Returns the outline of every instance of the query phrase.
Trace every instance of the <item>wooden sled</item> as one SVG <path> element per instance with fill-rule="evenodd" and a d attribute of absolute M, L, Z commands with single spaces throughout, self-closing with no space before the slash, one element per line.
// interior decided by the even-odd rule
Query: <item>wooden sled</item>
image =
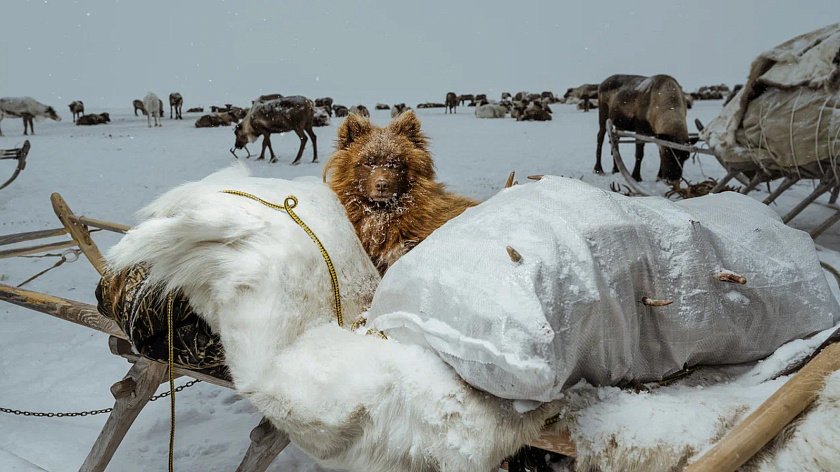
<path fill-rule="evenodd" d="M 14 287 L 0 283 L 0 300 L 91 328 L 109 335 L 108 345 L 112 354 L 125 358 L 132 366 L 124 378 L 111 386 L 111 392 L 115 399 L 114 408 L 79 472 L 99 472 L 104 471 L 135 419 L 161 384 L 168 382 L 168 365 L 141 356 L 135 351 L 116 322 L 99 314 L 97 306 Z M 55 250 L 78 247 L 101 276 L 106 270 L 105 260 L 92 238 L 89 227 L 119 233 L 126 233 L 131 227 L 75 215 L 60 195 L 55 192 L 51 197 L 53 208 L 63 228 L 0 236 L 0 246 L 8 245 L 69 235 L 71 239 L 0 251 L 0 259 L 40 253 Z M 264 472 L 274 459 L 290 442 L 287 435 L 274 427 L 264 418 L 250 433 L 251 443 L 236 472 Z M 575 448 L 568 435 L 544 434 L 533 445 L 542 449 L 570 456 L 575 456 Z M 176 367 L 172 370 L 177 377 L 189 377 L 227 388 L 235 388 L 230 381 L 185 368 Z"/>
<path fill-rule="evenodd" d="M 12 159 L 17 160 L 17 165 L 11 177 L 1 184 L 0 185 L 0 191 L 12 183 L 25 168 L 26 160 L 31 147 L 29 140 L 26 140 L 21 148 L 17 148 L 6 150 L 0 150 L 0 160 Z"/>
<path fill-rule="evenodd" d="M 743 185 L 739 193 L 747 194 L 763 183 L 767 183 L 782 178 L 782 182 L 762 202 L 769 205 L 800 180 L 807 178 L 795 173 L 783 174 L 776 172 L 769 172 L 757 166 L 750 172 L 753 177 L 749 178 L 739 169 L 731 169 L 713 150 L 696 145 L 699 140 L 699 133 L 689 133 L 689 144 L 680 144 L 632 132 L 617 130 L 611 120 L 607 120 L 607 129 L 612 157 L 627 185 L 635 193 L 642 196 L 652 196 L 639 186 L 628 170 L 620 154 L 619 144 L 630 144 L 649 143 L 673 149 L 682 150 L 695 154 L 712 155 L 727 170 L 727 174 L 711 189 L 709 193 L 718 193 L 724 190 L 725 186 L 734 179 Z M 832 191 L 828 204 L 819 204 L 834 211 L 835 213 L 809 232 L 810 236 L 815 239 L 840 220 L 840 205 L 836 204 L 840 191 L 840 181 L 835 173 L 829 172 L 819 179 L 814 191 L 781 218 L 787 224 L 825 193 Z M 702 131 L 702 125 L 699 120 L 695 120 L 698 130 Z"/>
<path fill-rule="evenodd" d="M 88 327 L 109 335 L 108 345 L 112 353 L 125 359 L 132 365 L 125 377 L 110 387 L 115 400 L 114 408 L 82 466 L 80 472 L 103 472 L 134 421 L 159 386 L 168 380 L 168 365 L 141 356 L 135 351 L 116 322 L 101 315 L 94 305 L 0 284 L 0 300 Z M 692 472 L 733 471 L 756 453 L 814 400 L 826 376 L 840 368 L 840 343 L 826 345 L 774 395 L 724 437 L 714 448 L 689 466 Z M 69 235 L 71 239 L 56 242 L 0 251 L 0 259 L 77 246 L 101 275 L 105 272 L 105 260 L 92 238 L 89 227 L 125 234 L 130 227 L 75 215 L 60 195 L 55 192 L 51 197 L 53 208 L 63 228 L 0 236 L 0 246 Z M 264 472 L 274 459 L 291 442 L 286 434 L 274 428 L 264 417 L 250 433 L 251 443 L 236 472 Z M 577 456 L 576 446 L 568 434 L 545 432 L 530 445 L 537 448 L 573 457 Z M 178 377 L 189 377 L 227 388 L 234 388 L 230 381 L 176 366 L 172 372 Z M 510 472 L 524 472 L 524 468 L 510 463 Z M 833 338 L 840 338 L 837 332 Z"/>

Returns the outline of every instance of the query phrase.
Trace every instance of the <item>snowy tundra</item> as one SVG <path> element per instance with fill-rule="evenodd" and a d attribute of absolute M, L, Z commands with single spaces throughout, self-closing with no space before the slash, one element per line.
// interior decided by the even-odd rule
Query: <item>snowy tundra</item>
<path fill-rule="evenodd" d="M 133 225 L 133 214 L 167 191 L 185 182 L 199 180 L 235 161 L 229 152 L 232 128 L 197 129 L 190 121 L 178 122 L 151 133 L 134 116 L 130 106 L 126 109 L 110 109 L 112 122 L 106 127 L 77 127 L 69 122 L 44 124 L 34 138 L 25 172 L 8 188 L 0 192 L 0 235 L 60 227 L 48 202 L 51 192 L 60 192 L 77 214 Z M 499 192 L 512 169 L 521 185 L 527 185 L 526 175 L 549 174 L 578 178 L 604 189 L 624 181 L 619 175 L 593 175 L 598 114 L 579 112 L 572 106 L 554 106 L 553 122 L 517 122 L 512 119 L 480 120 L 470 113 L 444 114 L 443 108 L 416 111 L 429 138 L 439 178 L 452 191 L 481 201 Z M 114 405 L 109 387 L 124 376 L 130 366 L 108 352 L 106 335 L 18 307 L 0 302 L 0 406 L 37 411 L 82 411 Z M 250 431 L 263 415 L 236 392 L 202 383 L 177 394 L 176 470 L 234 471 L 248 447 Z M 31 418 L 0 414 L 0 470 L 68 472 L 79 468 L 105 422 L 105 415 L 81 418 Z M 126 472 L 167 469 L 169 413 L 165 400 L 149 404 L 141 413 L 115 455 L 110 469 Z M 57 268 L 24 286 L 29 289 L 95 304 L 94 288 L 99 278 L 94 269 L 83 260 Z M 0 280 L 13 286 L 54 264 L 57 258 L 17 258 L 0 260 Z M 290 179 L 305 176 L 320 182 L 324 164 L 278 165 L 248 161 L 254 176 Z M 295 446 L 289 446 L 273 463 L 269 471 L 325 472 L 324 468 Z M 713 158 L 701 156 L 686 162 L 684 176 L 693 182 L 725 174 Z M 840 267 L 840 227 L 834 227 L 817 240 L 819 258 Z M 790 223 L 797 228 L 809 229 L 831 214 L 825 195 Z M 813 190 L 810 182 L 800 181 L 770 208 L 783 214 Z M 647 159 L 642 163 L 643 188 L 660 196 L 669 188 L 654 180 L 660 164 L 657 159 Z M 687 112 L 689 124 L 696 118 L 707 124 L 721 111 L 721 101 L 703 101 Z M 23 126 L 16 119 L 6 125 L 6 137 L 0 138 L 0 150 L 22 144 Z M 291 162 L 299 149 L 299 140 L 279 139 L 274 148 L 283 164 Z M 103 232 L 93 235 L 103 252 L 119 241 L 119 236 Z M 317 132 L 330 143 L 343 119 L 338 118 Z M 371 110 L 372 121 L 380 126 L 390 122 L 390 111 Z M 12 172 L 14 163 L 0 160 L 0 176 Z M 649 419 L 616 424 L 616 428 L 650 424 Z M 760 201 L 768 195 L 764 187 L 752 196 Z M 612 391 L 595 390 L 593 398 L 611 395 Z M 633 145 L 621 146 L 627 157 L 632 156 Z M 702 410 L 692 409 L 686 419 Z M 352 96 L 340 101 L 356 102 Z"/>

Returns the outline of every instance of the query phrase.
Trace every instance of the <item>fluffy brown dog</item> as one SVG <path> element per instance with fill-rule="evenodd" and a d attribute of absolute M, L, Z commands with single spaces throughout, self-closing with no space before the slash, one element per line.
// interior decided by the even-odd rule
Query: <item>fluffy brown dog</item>
<path fill-rule="evenodd" d="M 446 191 L 444 185 L 435 181 L 435 172 L 432 157 L 428 150 L 428 138 L 420 131 L 420 122 L 411 110 L 401 115 L 386 127 L 375 127 L 367 119 L 351 113 L 338 129 L 337 150 L 324 167 L 324 177 L 343 204 L 359 238 L 371 259 L 382 274 L 403 255 L 426 238 L 436 229 L 478 202 Z"/>

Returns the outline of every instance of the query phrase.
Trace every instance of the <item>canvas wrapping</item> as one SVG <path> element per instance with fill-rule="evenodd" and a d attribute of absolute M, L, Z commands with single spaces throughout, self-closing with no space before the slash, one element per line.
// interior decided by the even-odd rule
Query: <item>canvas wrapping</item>
<path fill-rule="evenodd" d="M 751 70 L 744 87 L 716 118 L 705 127 L 701 135 L 723 160 L 728 168 L 735 170 L 752 170 L 761 169 L 770 174 L 785 175 L 793 173 L 805 178 L 820 178 L 828 175 L 832 176 L 840 154 L 840 22 L 792 39 L 762 54 L 752 63 Z"/>
<path fill-rule="evenodd" d="M 766 357 L 783 343 L 828 328 L 840 320 L 840 308 L 831 294 L 808 234 L 784 225 L 771 209 L 741 194 L 728 193 L 675 202 L 656 197 L 630 198 L 596 188 L 575 179 L 546 177 L 538 183 L 511 187 L 443 226 L 389 269 L 376 291 L 367 324 L 399 342 L 422 345 L 438 353 L 469 384 L 502 398 L 543 401 L 562 398 L 563 390 L 583 380 L 595 385 L 614 385 L 626 380 L 656 381 L 687 366 L 749 362 Z M 746 285 L 722 282 L 716 277 L 722 270 L 746 277 Z M 645 306 L 642 297 L 674 302 L 667 306 Z M 514 263 L 505 247 L 512 246 L 523 258 Z"/>

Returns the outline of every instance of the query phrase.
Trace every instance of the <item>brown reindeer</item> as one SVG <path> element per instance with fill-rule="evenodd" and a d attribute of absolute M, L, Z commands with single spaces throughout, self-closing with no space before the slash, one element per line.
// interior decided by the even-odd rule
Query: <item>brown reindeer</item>
<path fill-rule="evenodd" d="M 135 116 L 138 116 L 137 111 L 139 110 L 143 113 L 144 117 L 147 113 L 145 109 L 144 104 L 142 100 L 134 100 L 133 102 L 134 112 Z"/>
<path fill-rule="evenodd" d="M 686 121 L 686 101 L 681 87 L 674 78 L 666 75 L 656 75 L 649 77 L 633 75 L 613 75 L 601 83 L 598 90 L 599 116 L 599 131 L 597 137 L 597 143 L 595 173 L 602 174 L 601 155 L 607 120 L 611 120 L 617 129 L 634 132 L 685 145 L 689 139 Z M 682 164 L 690 157 L 688 152 L 660 146 L 660 168 L 657 177 L 669 181 L 676 181 L 682 177 Z M 632 176 L 637 182 L 642 180 L 640 173 L 644 150 L 644 143 L 636 143 L 636 161 Z M 614 161 L 613 172 L 619 171 Z"/>
<path fill-rule="evenodd" d="M 173 119 L 173 110 L 174 108 L 175 119 L 183 119 L 182 114 L 183 98 L 181 94 L 176 92 L 169 95 L 170 113 L 170 119 Z"/>
<path fill-rule="evenodd" d="M 330 97 L 326 97 L 322 98 L 315 99 L 315 107 L 324 107 L 328 113 L 331 118 L 332 116 L 332 111 L 333 99 Z"/>
<path fill-rule="evenodd" d="M 84 105 L 82 101 L 73 101 L 68 105 L 71 112 L 73 116 L 73 122 L 75 123 L 78 118 L 84 115 Z"/>
<path fill-rule="evenodd" d="M 445 102 L 446 108 L 445 113 L 449 112 L 456 113 L 456 109 L 458 104 L 458 98 L 454 92 L 447 92 Z"/>
<path fill-rule="evenodd" d="M 458 96 L 459 105 L 464 106 L 464 104 L 468 101 L 472 102 L 475 98 L 474 95 L 470 94 L 466 94 Z"/>
<path fill-rule="evenodd" d="M 313 163 L 318 162 L 317 153 L 316 137 L 312 129 L 313 124 L 314 106 L 312 101 L 302 96 L 290 96 L 255 104 L 249 111 L 242 122 L 234 128 L 236 138 L 234 148 L 243 149 L 249 143 L 253 143 L 259 136 L 263 136 L 261 156 L 256 160 L 264 160 L 267 147 L 271 153 L 271 164 L 278 161 L 271 146 L 270 134 L 294 131 L 300 139 L 300 146 L 297 156 L 291 165 L 297 165 L 301 159 L 307 140 L 307 133 L 312 140 L 313 148 Z M 231 149 L 231 153 L 236 157 L 235 150 Z"/>

